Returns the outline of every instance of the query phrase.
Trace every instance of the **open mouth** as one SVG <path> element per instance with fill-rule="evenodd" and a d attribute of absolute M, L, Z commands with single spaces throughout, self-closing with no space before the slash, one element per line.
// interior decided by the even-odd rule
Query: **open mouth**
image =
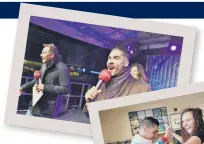
<path fill-rule="evenodd" d="M 115 69 L 115 66 L 113 65 L 108 65 L 108 69 L 111 70 Z"/>
<path fill-rule="evenodd" d="M 186 131 L 191 131 L 191 128 L 186 128 Z"/>

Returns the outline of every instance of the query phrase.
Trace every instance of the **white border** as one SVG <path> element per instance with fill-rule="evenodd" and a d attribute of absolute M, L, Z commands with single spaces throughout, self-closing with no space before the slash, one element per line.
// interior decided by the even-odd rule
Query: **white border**
<path fill-rule="evenodd" d="M 204 92 L 204 82 L 201 83 L 191 84 L 185 86 L 181 86 L 176 88 L 162 89 L 164 90 L 155 91 L 148 93 L 144 93 L 138 94 L 134 96 L 128 96 L 120 98 L 121 99 L 111 100 L 91 103 L 88 105 L 89 109 L 90 119 L 91 121 L 92 135 L 94 139 L 94 142 L 98 144 L 104 144 L 104 140 L 102 132 L 101 124 L 100 120 L 99 111 L 117 108 L 122 107 L 124 107 L 138 104 L 150 102 L 158 100 L 162 100 L 164 99 L 171 98 L 188 95 L 197 93 Z M 114 106 L 113 104 L 114 102 Z"/>
<path fill-rule="evenodd" d="M 65 20 L 80 22 L 91 24 L 95 24 L 99 25 L 116 27 L 149 32 L 156 33 L 165 34 L 184 37 L 183 45 L 180 64 L 180 68 L 178 77 L 177 86 L 190 84 L 189 83 L 191 66 L 194 46 L 196 31 L 196 29 L 192 27 L 172 24 L 142 20 L 128 18 L 99 14 L 90 13 L 64 9 L 42 6 L 21 3 L 18 24 L 15 46 L 14 55 L 12 65 L 10 81 L 10 86 L 8 92 L 7 104 L 5 116 L 5 123 L 7 124 L 27 127 L 54 131 L 65 132 L 83 135 L 87 136 L 91 136 L 91 131 L 90 126 L 91 125 L 87 124 L 50 119 L 44 118 L 30 117 L 16 114 L 16 110 L 18 101 L 19 85 L 20 84 L 26 45 L 30 16 L 37 16 Z"/>

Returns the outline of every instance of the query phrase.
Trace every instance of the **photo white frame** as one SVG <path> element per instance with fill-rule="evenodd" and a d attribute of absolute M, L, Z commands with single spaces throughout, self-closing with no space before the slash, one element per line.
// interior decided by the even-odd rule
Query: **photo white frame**
<path fill-rule="evenodd" d="M 195 40 L 196 30 L 195 28 L 187 26 L 178 25 L 167 23 L 156 22 L 138 19 L 127 18 L 115 16 L 99 14 L 57 8 L 29 4 L 21 3 L 20 8 L 16 38 L 15 44 L 14 55 L 12 62 L 12 65 L 9 89 L 8 92 L 7 103 L 5 115 L 5 123 L 11 125 L 21 126 L 26 127 L 35 128 L 43 130 L 47 130 L 63 132 L 76 134 L 88 136 L 92 136 L 91 129 L 90 125 L 81 123 L 72 122 L 36 117 L 30 117 L 22 115 L 16 114 L 16 110 L 18 101 L 18 96 L 20 84 L 26 45 L 30 16 L 37 16 L 56 19 L 73 21 L 99 25 L 116 27 L 149 32 L 180 36 L 184 38 L 183 43 L 180 65 L 179 73 L 178 77 L 177 86 L 180 86 L 189 84 L 191 67 L 193 53 Z M 117 101 L 123 100 L 123 97 L 119 100 Z M 111 103 L 114 100 L 110 100 Z"/>
<path fill-rule="evenodd" d="M 132 96 L 129 96 L 123 97 L 119 99 L 104 101 L 100 102 L 96 102 L 88 104 L 89 111 L 90 115 L 91 125 L 94 142 L 98 144 L 104 144 L 104 140 L 103 135 L 100 118 L 99 112 L 101 111 L 110 110 L 118 108 L 121 108 L 134 105 L 146 103 L 155 101 L 160 100 L 164 100 L 169 98 L 173 98 L 180 97 L 193 94 L 200 93 L 204 93 L 204 82 L 200 82 L 202 83 L 191 84 L 174 88 L 165 89 L 157 91 L 154 91 L 150 93 L 143 93 Z M 178 125 L 174 126 L 175 130 L 178 130 Z M 179 116 L 175 117 L 178 118 L 178 117 Z M 114 102 L 114 106 L 113 104 Z"/>

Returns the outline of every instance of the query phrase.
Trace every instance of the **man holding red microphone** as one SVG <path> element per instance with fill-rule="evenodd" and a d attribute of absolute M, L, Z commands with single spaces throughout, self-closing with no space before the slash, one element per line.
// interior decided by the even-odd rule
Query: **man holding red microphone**
<path fill-rule="evenodd" d="M 57 96 L 60 95 L 65 95 L 69 93 L 71 84 L 70 83 L 70 78 L 67 66 L 62 62 L 61 61 L 58 49 L 54 44 L 43 44 L 44 47 L 40 56 L 43 64 L 40 71 L 36 72 L 35 73 L 34 75 L 35 79 L 21 86 L 20 90 L 21 94 L 25 90 L 32 87 L 34 88 L 32 89 L 39 93 L 41 92 L 43 94 L 42 96 L 37 102 L 34 106 L 30 105 L 28 110 L 26 114 L 27 115 L 32 115 L 36 116 L 43 117 L 47 115 L 46 111 L 49 107 L 49 101 L 53 101 L 56 102 Z"/>

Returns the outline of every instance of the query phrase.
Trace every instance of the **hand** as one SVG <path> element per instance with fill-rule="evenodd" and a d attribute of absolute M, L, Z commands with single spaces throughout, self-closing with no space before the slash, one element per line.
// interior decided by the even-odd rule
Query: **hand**
<path fill-rule="evenodd" d="M 38 93 L 39 92 L 44 90 L 44 84 L 38 84 L 40 85 L 36 85 L 34 86 Z"/>
<path fill-rule="evenodd" d="M 173 129 L 170 127 L 168 127 L 164 136 L 165 138 L 170 139 L 173 132 Z"/>
<path fill-rule="evenodd" d="M 23 92 L 22 88 L 20 88 L 19 95 L 20 96 L 21 96 Z"/>
<path fill-rule="evenodd" d="M 102 90 L 97 90 L 95 86 L 94 86 L 86 92 L 85 97 L 86 101 L 89 102 L 89 101 L 94 99 L 101 91 Z"/>

